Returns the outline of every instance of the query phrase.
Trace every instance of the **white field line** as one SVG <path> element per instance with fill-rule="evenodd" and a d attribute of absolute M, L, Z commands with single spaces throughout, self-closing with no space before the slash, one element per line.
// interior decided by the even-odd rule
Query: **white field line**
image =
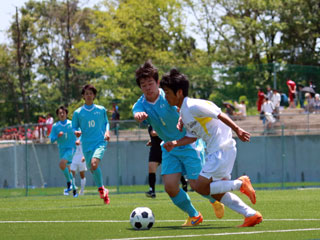
<path fill-rule="evenodd" d="M 41 220 L 35 221 L 31 220 L 13 221 L 0 220 L 0 224 L 3 223 L 127 223 L 130 221 L 128 220 Z M 263 219 L 263 221 L 320 221 L 320 219 Z M 204 222 L 228 222 L 243 221 L 243 219 L 228 219 L 224 220 L 204 220 Z M 186 220 L 156 220 L 156 222 L 183 222 Z"/>
<path fill-rule="evenodd" d="M 104 239 L 107 240 L 131 240 L 150 239 L 163 239 L 182 238 L 201 237 L 223 236 L 234 235 L 249 235 L 254 234 L 273 233 L 278 233 L 295 232 L 314 231 L 320 231 L 320 228 L 308 228 L 304 229 L 298 229 L 278 230 L 270 230 L 262 231 L 242 232 L 234 232 L 216 233 L 210 234 L 184 235 L 167 236 L 163 236 L 145 237 L 128 238 L 110 239 Z"/>

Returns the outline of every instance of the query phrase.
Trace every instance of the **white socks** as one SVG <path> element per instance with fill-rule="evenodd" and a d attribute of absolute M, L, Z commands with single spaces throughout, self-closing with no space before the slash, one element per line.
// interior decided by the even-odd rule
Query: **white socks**
<path fill-rule="evenodd" d="M 256 214 L 256 211 L 247 205 L 236 195 L 232 193 L 226 192 L 228 193 L 225 193 L 220 202 L 224 204 L 226 206 L 242 215 L 246 217 L 248 217 L 252 216 Z"/>
<path fill-rule="evenodd" d="M 86 183 L 86 178 L 82 178 L 84 179 L 81 179 L 81 190 L 83 191 L 85 187 Z"/>
<path fill-rule="evenodd" d="M 210 187 L 210 195 L 222 193 L 229 192 L 235 190 L 239 190 L 242 184 L 242 181 L 240 180 L 221 180 L 217 181 L 211 182 Z"/>

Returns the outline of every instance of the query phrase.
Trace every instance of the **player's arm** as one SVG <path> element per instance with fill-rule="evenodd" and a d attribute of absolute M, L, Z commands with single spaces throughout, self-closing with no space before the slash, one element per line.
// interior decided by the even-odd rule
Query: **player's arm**
<path fill-rule="evenodd" d="M 78 139 L 81 135 L 81 130 L 79 130 L 79 121 L 77 112 L 76 111 L 73 113 L 72 122 L 72 128 L 74 132 L 74 133 Z"/>
<path fill-rule="evenodd" d="M 49 137 L 52 144 L 53 143 L 57 140 L 57 137 L 58 139 L 56 132 L 56 127 L 55 126 L 57 125 L 53 125 L 52 130 Z"/>
<path fill-rule="evenodd" d="M 148 118 L 148 114 L 145 111 L 142 104 L 141 104 L 139 100 L 138 102 L 135 103 L 132 109 L 133 115 L 135 120 L 139 122 L 142 122 Z"/>
<path fill-rule="evenodd" d="M 222 112 L 218 115 L 218 119 L 225 123 L 228 126 L 236 133 L 240 140 L 245 142 L 250 141 L 250 134 L 251 133 L 247 132 L 241 128 L 230 118 L 224 113 Z"/>
<path fill-rule="evenodd" d="M 109 129 L 110 131 L 110 125 L 108 120 L 107 113 L 108 112 L 104 111 L 105 124 L 106 124 L 105 128 L 106 130 L 104 135 L 104 139 L 105 141 L 109 141 L 110 139 L 110 134 Z"/>
<path fill-rule="evenodd" d="M 167 142 L 162 146 L 169 152 L 175 147 L 187 145 L 192 143 L 196 141 L 198 139 L 195 137 L 190 137 L 186 136 L 178 140 L 170 141 Z"/>

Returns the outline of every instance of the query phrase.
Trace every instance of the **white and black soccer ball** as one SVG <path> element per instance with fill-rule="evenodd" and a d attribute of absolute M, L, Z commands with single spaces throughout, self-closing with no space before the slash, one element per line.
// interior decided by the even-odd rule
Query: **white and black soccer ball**
<path fill-rule="evenodd" d="M 155 219 L 154 215 L 151 209 L 150 209 L 146 207 L 137 207 L 131 212 L 130 217 L 130 222 L 132 226 L 135 230 L 149 230 L 154 225 Z"/>

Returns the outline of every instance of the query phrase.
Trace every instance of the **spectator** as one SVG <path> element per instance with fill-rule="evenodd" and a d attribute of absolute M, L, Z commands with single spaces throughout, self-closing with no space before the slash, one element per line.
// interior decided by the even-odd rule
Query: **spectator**
<path fill-rule="evenodd" d="M 272 104 L 273 102 L 274 108 L 274 115 L 277 120 L 281 119 L 280 118 L 280 107 L 281 97 L 277 90 L 275 89 L 273 89 L 273 94 L 271 100 Z"/>
<path fill-rule="evenodd" d="M 275 118 L 273 116 L 273 112 L 275 108 L 274 107 L 273 103 L 267 98 L 265 98 L 264 102 L 261 108 L 261 111 L 263 111 L 265 116 L 266 124 L 266 130 L 268 130 L 272 129 L 272 126 L 275 121 Z"/>
<path fill-rule="evenodd" d="M 48 112 L 46 119 L 46 136 L 49 136 L 51 132 L 52 126 L 54 122 L 54 120 L 51 114 L 49 113 Z"/>
<path fill-rule="evenodd" d="M 298 100 L 300 105 L 300 108 L 304 108 L 304 104 L 305 98 L 304 92 L 302 91 L 303 85 L 299 84 L 296 86 L 298 86 L 297 93 Z"/>
<path fill-rule="evenodd" d="M 312 95 L 311 93 L 307 93 L 306 92 L 305 97 L 307 100 L 307 106 L 305 108 L 305 112 L 308 113 L 313 113 L 315 109 L 315 100 Z"/>
<path fill-rule="evenodd" d="M 45 117 L 41 115 L 40 117 L 39 115 L 38 121 L 38 125 L 39 137 L 41 140 L 43 136 L 44 138 L 44 129 L 46 121 Z"/>
<path fill-rule="evenodd" d="M 315 105 L 315 110 L 318 114 L 320 111 L 320 96 L 317 92 L 317 94 L 315 94 L 315 102 L 314 107 Z"/>
<path fill-rule="evenodd" d="M 261 112 L 261 107 L 263 103 L 265 96 L 265 95 L 262 88 L 259 88 L 258 93 L 258 98 L 256 104 L 257 104 L 257 108 L 258 112 Z"/>
<path fill-rule="evenodd" d="M 280 104 L 280 111 L 284 109 L 285 106 L 286 108 L 289 104 L 287 95 L 281 91 L 279 91 L 281 97 Z"/>
<path fill-rule="evenodd" d="M 292 80 L 288 79 L 287 82 L 288 89 L 289 99 L 289 107 L 294 108 L 295 108 L 295 100 L 294 102 L 296 95 L 295 97 L 296 93 L 296 83 Z"/>
<path fill-rule="evenodd" d="M 313 88 L 313 89 L 316 93 L 316 88 L 315 90 L 316 86 L 316 85 L 313 84 L 313 81 L 309 81 L 309 87 Z"/>
<path fill-rule="evenodd" d="M 110 120 L 111 124 L 110 122 L 111 129 L 114 129 L 114 132 L 116 136 L 118 133 L 118 123 L 117 123 L 113 121 L 117 121 L 120 120 L 120 116 L 119 109 L 116 103 L 114 102 L 112 103 L 113 107 L 112 111 L 108 111 L 112 113 L 111 118 L 111 122 Z"/>
<path fill-rule="evenodd" d="M 240 105 L 236 100 L 234 104 L 235 104 L 235 108 L 239 109 L 238 110 L 238 112 L 234 113 L 237 117 L 238 115 L 238 119 L 241 120 L 245 119 L 246 115 L 247 117 L 246 111 L 246 107 L 245 102 L 243 99 L 240 103 Z"/>
<path fill-rule="evenodd" d="M 233 118 L 234 112 L 234 111 L 233 107 L 229 104 L 227 104 L 229 103 L 225 104 L 226 110 L 227 115 L 231 118 Z"/>
<path fill-rule="evenodd" d="M 267 90 L 266 97 L 271 100 L 273 95 L 273 92 L 270 86 L 271 85 L 267 85 Z"/>

